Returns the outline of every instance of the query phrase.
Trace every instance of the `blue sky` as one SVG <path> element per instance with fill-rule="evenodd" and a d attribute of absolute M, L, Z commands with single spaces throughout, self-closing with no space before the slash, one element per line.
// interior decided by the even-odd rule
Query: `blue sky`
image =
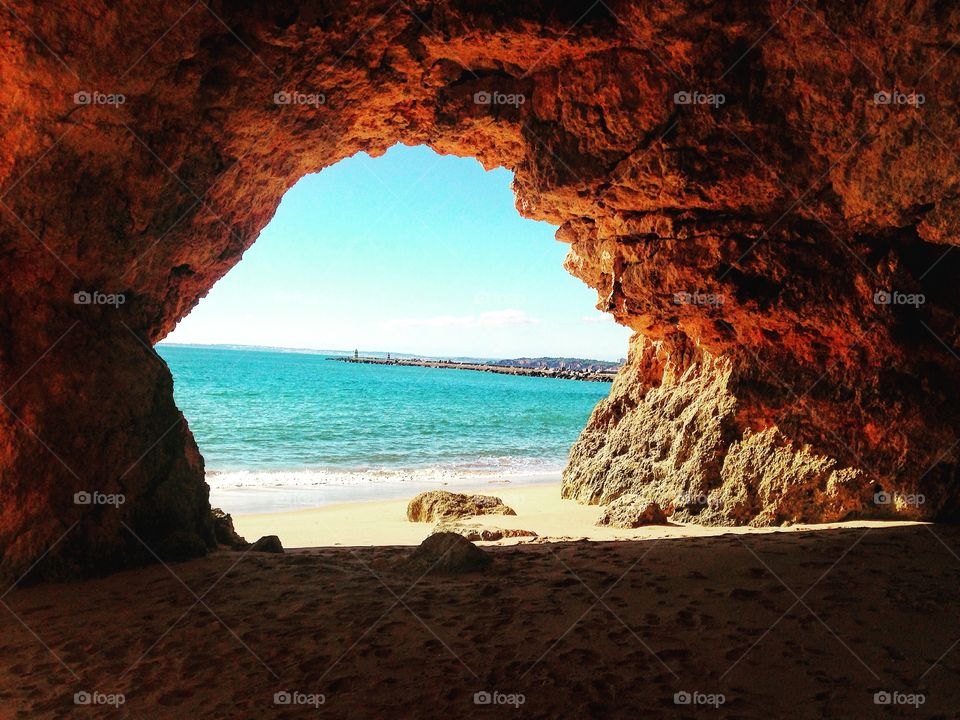
<path fill-rule="evenodd" d="M 615 359 L 625 356 L 629 332 L 595 309 L 596 293 L 561 267 L 568 247 L 554 239 L 555 226 L 521 218 L 515 209 L 511 173 L 503 169 L 487 172 L 473 159 L 440 156 L 428 148 L 396 146 L 379 159 L 360 154 L 302 179 L 285 194 L 277 213 L 242 260 L 177 327 L 164 342 L 257 345 L 297 348 L 386 351 L 436 356 L 509 357 L 549 355 Z"/>

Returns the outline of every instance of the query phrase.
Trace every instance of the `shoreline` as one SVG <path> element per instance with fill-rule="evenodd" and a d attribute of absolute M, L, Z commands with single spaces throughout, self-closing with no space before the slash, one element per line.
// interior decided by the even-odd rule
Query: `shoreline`
<path fill-rule="evenodd" d="M 836 523 L 755 528 L 744 526 L 709 526 L 679 523 L 630 529 L 599 527 L 594 525 L 604 506 L 582 504 L 560 498 L 560 486 L 558 482 L 510 486 L 461 487 L 459 491 L 497 496 L 517 512 L 516 516 L 485 516 L 466 519 L 470 524 L 507 529 L 522 529 L 537 532 L 537 537 L 513 538 L 477 545 L 505 545 L 584 540 L 595 542 L 715 537 L 722 535 L 750 535 L 858 528 L 882 528 L 920 524 L 911 522 L 858 520 Z M 406 506 L 418 490 L 400 498 L 351 501 L 276 512 L 242 513 L 233 516 L 237 532 L 251 541 L 265 535 L 278 535 L 285 548 L 414 546 L 422 542 L 434 529 L 434 523 L 413 523 L 406 520 Z"/>
<path fill-rule="evenodd" d="M 493 470 L 465 471 L 461 469 L 430 469 L 422 473 L 415 471 L 386 471 L 331 473 L 277 473 L 278 483 L 263 484 L 264 473 L 250 473 L 257 480 L 251 484 L 217 485 L 215 474 L 208 475 L 211 505 L 222 509 L 235 517 L 254 515 L 281 514 L 366 503 L 408 501 L 418 493 L 433 490 L 487 494 L 495 494 L 507 488 L 560 484 L 562 469 L 550 469 L 506 472 Z M 301 482 L 288 482 L 291 477 Z"/>

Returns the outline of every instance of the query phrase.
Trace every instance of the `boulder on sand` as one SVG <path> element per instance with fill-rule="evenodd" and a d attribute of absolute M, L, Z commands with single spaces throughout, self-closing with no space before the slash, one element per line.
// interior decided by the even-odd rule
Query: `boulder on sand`
<path fill-rule="evenodd" d="M 236 549 L 244 549 L 250 546 L 248 542 L 236 532 L 231 515 L 219 508 L 211 508 L 211 514 L 213 521 L 214 532 L 216 541 L 219 545 L 224 545 Z"/>
<path fill-rule="evenodd" d="M 596 525 L 630 529 L 650 525 L 670 525 L 662 509 L 657 503 L 635 494 L 624 494 L 609 504 L 599 518 Z"/>
<path fill-rule="evenodd" d="M 456 519 L 469 516 L 482 515 L 516 515 L 515 511 L 504 504 L 502 500 L 493 496 L 464 494 L 440 490 L 422 492 L 411 500 L 407 508 L 407 519 L 412 522 L 430 522 Z"/>
<path fill-rule="evenodd" d="M 282 544 L 278 536 L 273 535 L 271 536 L 263 536 L 253 544 L 250 550 L 254 552 L 273 553 L 280 554 L 285 553 Z"/>
<path fill-rule="evenodd" d="M 413 553 L 410 558 L 411 562 L 433 572 L 454 574 L 481 571 L 490 564 L 492 558 L 458 533 L 441 532 L 428 536 Z"/>

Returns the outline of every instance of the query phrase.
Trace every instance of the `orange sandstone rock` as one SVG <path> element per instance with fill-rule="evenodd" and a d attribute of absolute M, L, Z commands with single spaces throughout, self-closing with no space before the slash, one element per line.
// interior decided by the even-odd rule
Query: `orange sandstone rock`
<path fill-rule="evenodd" d="M 164 557 L 198 554 L 214 544 L 202 459 L 173 399 L 170 374 L 151 349 L 243 255 L 295 180 L 359 151 L 380 154 L 396 142 L 417 143 L 514 170 L 518 212 L 559 225 L 558 237 L 571 245 L 566 268 L 598 291 L 599 306 L 637 332 L 630 364 L 574 450 L 564 492 L 588 502 L 636 489 L 670 500 L 678 490 L 723 500 L 719 510 L 681 506 L 681 512 L 711 521 L 764 523 L 865 513 L 956 519 L 958 508 L 957 460 L 960 255 L 956 254 L 960 163 L 954 149 L 960 130 L 952 102 L 960 93 L 960 9 L 949 4 L 745 2 L 580 2 L 431 0 L 198 4 L 187 10 L 170 4 L 93 0 L 81 8 L 25 1 L 0 16 L 0 277 L 0 568 L 52 576 L 108 571 Z M 125 496 L 123 505 L 75 504 L 77 492 Z"/>

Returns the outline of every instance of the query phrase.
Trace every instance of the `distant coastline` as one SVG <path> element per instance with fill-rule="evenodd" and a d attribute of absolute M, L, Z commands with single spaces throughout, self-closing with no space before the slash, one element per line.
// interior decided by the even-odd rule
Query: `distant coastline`
<path fill-rule="evenodd" d="M 379 350 L 348 350 L 235 344 L 231 343 L 182 343 L 161 341 L 156 344 L 160 347 L 210 349 L 234 351 L 272 352 L 337 357 L 352 357 L 358 353 L 362 357 L 381 359 L 396 359 L 426 361 L 441 361 L 465 364 L 492 365 L 515 367 L 531 367 L 539 369 L 564 365 L 566 369 L 579 369 L 600 372 L 615 372 L 625 361 L 625 357 L 615 361 L 566 357 L 503 358 L 447 355 L 437 356 Z"/>
<path fill-rule="evenodd" d="M 351 363 L 463 370 L 503 374 L 599 382 L 612 382 L 616 374 L 615 370 L 600 370 L 558 367 L 516 365 L 494 362 L 486 363 L 468 362 L 451 360 L 411 359 L 389 357 L 385 358 L 357 355 L 341 357 L 330 357 L 329 360 Z"/>

